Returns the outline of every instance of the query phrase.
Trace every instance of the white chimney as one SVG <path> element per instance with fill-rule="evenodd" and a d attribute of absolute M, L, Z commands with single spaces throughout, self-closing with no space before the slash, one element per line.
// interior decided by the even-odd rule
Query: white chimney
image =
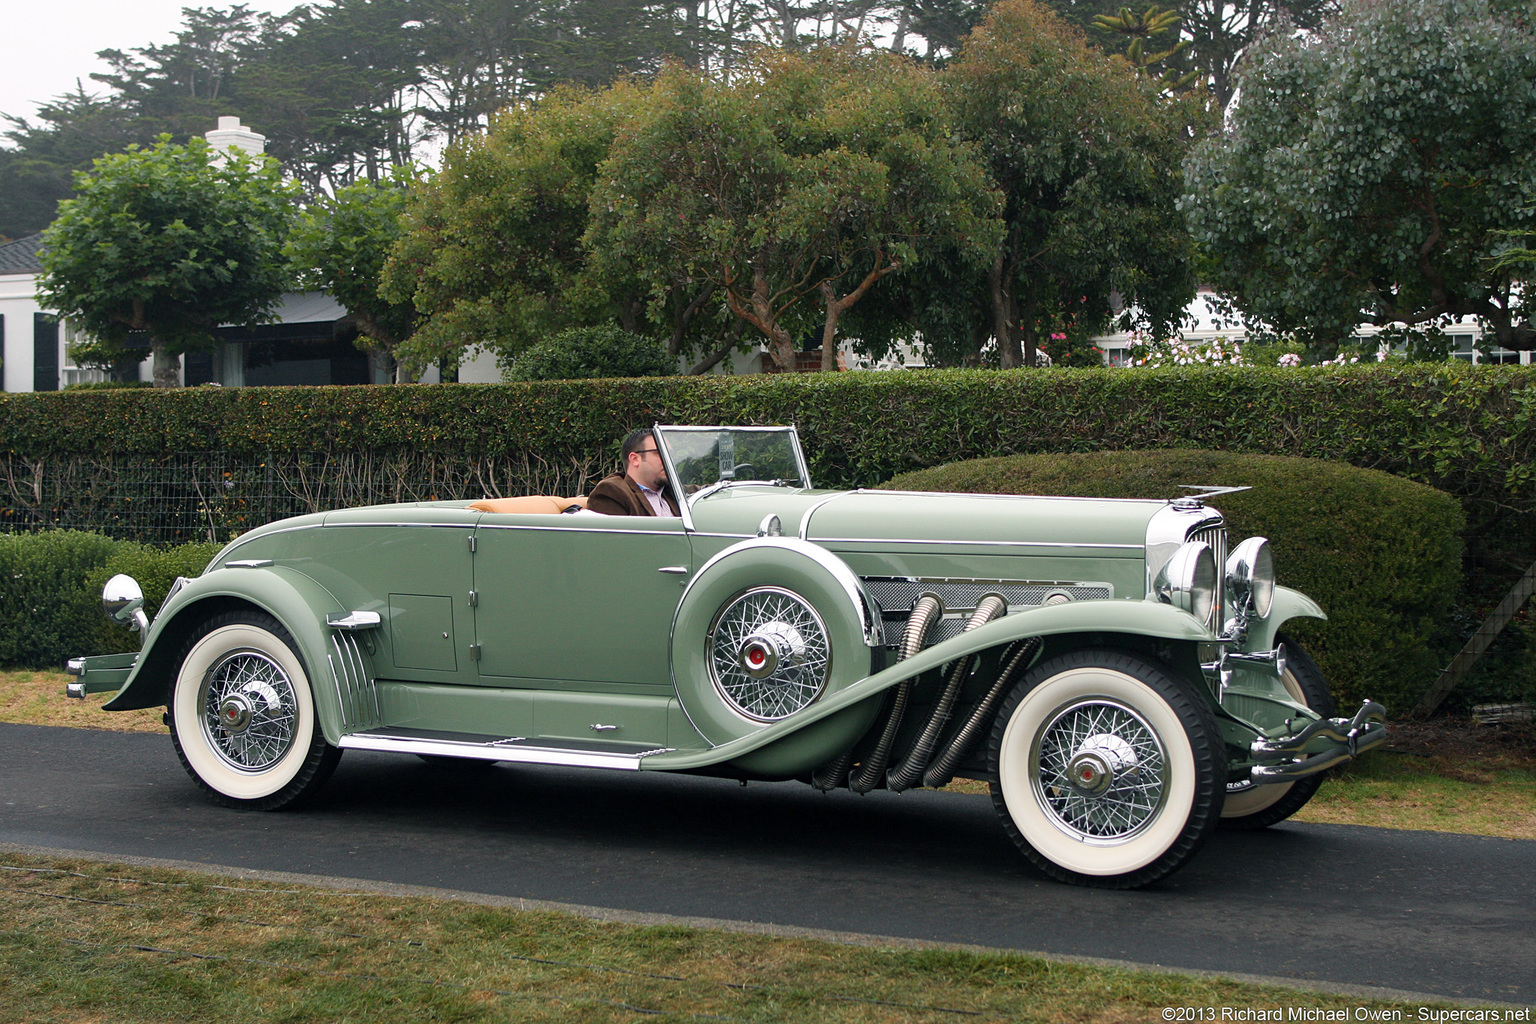
<path fill-rule="evenodd" d="M 214 153 L 213 157 L 216 164 L 222 165 L 225 152 L 236 150 L 241 151 L 254 158 L 263 155 L 266 137 L 251 130 L 240 123 L 240 118 L 236 116 L 219 116 L 217 128 L 204 134 Z"/>

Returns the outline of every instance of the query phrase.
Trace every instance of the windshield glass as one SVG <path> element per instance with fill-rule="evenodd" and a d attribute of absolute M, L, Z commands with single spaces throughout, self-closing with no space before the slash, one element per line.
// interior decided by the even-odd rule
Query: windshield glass
<path fill-rule="evenodd" d="M 670 475 L 681 494 L 689 496 L 718 483 L 753 481 L 800 487 L 811 486 L 794 427 L 693 427 L 659 426 L 656 435 L 668 458 Z"/>

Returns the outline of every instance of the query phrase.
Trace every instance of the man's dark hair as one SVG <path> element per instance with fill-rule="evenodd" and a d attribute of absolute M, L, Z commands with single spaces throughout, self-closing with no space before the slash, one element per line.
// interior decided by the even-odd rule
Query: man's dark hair
<path fill-rule="evenodd" d="M 621 456 L 621 460 L 626 463 L 629 454 L 640 451 L 645 446 L 644 442 L 648 439 L 653 439 L 653 428 L 638 428 L 627 435 L 624 441 Z"/>

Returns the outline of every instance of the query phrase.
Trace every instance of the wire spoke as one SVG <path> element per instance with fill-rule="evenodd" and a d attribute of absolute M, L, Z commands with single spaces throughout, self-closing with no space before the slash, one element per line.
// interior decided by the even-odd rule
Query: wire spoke
<path fill-rule="evenodd" d="M 228 654 L 210 669 L 204 683 L 203 728 L 213 748 L 227 764 L 240 771 L 259 771 L 271 767 L 287 753 L 297 732 L 297 702 L 294 687 L 286 672 L 277 663 L 257 650 L 241 650 Z"/>

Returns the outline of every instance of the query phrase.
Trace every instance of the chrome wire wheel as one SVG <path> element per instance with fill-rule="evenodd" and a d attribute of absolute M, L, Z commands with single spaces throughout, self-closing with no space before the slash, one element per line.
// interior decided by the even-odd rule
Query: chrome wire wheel
<path fill-rule="evenodd" d="M 1085 700 L 1066 705 L 1040 729 L 1031 753 L 1033 783 L 1042 806 L 1053 816 L 1056 828 L 1085 843 L 1119 842 L 1135 836 L 1155 817 L 1165 798 L 1166 753 L 1154 730 L 1141 715 L 1125 704 L 1107 700 Z"/>
<path fill-rule="evenodd" d="M 752 721 L 765 722 L 780 720 L 809 705 L 824 691 L 831 663 L 831 652 L 826 627 L 811 605 L 792 591 L 776 587 L 758 587 L 739 594 L 719 611 L 705 638 L 711 680 L 731 710 Z"/>
<path fill-rule="evenodd" d="M 280 761 L 292 746 L 297 732 L 297 697 L 293 683 L 280 664 L 257 649 L 241 649 L 226 654 L 208 670 L 202 688 L 202 731 L 212 750 L 236 771 L 263 771 Z"/>

